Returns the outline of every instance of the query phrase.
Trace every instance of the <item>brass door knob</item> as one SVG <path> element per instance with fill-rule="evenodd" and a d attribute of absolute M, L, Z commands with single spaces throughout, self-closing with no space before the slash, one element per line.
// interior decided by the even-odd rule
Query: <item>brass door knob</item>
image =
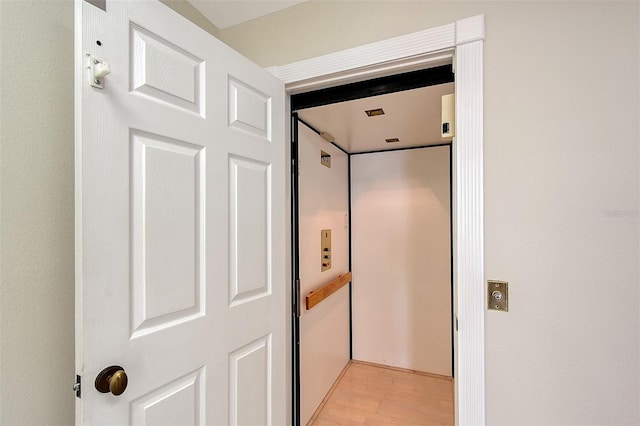
<path fill-rule="evenodd" d="M 128 378 L 123 368 L 119 366 L 109 366 L 101 371 L 96 378 L 95 382 L 95 386 L 98 391 L 102 393 L 111 393 L 116 396 L 121 395 L 126 389 L 128 382 Z"/>

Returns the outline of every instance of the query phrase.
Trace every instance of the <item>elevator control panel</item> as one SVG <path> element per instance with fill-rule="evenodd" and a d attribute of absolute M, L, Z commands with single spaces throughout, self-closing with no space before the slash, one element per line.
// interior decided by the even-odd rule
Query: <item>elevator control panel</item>
<path fill-rule="evenodd" d="M 331 229 L 322 229 L 321 232 L 321 271 L 325 271 L 331 268 Z"/>
<path fill-rule="evenodd" d="M 442 125 L 441 130 L 441 136 L 443 140 L 447 141 L 451 141 L 455 134 L 455 94 L 448 94 L 442 96 L 441 101 L 441 121 Z"/>

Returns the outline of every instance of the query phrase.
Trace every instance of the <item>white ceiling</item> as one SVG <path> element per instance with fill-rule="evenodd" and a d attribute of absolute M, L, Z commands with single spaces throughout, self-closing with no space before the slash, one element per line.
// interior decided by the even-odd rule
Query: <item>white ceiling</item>
<path fill-rule="evenodd" d="M 295 5 L 303 2 L 307 0 L 187 0 L 218 28 L 222 29 L 272 13 Z"/>
<path fill-rule="evenodd" d="M 298 111 L 300 117 L 319 131 L 329 132 L 335 139 L 335 143 L 350 153 L 402 148 L 443 143 L 440 132 L 441 120 L 441 96 L 454 92 L 454 82 L 428 87 L 376 96 L 301 110 Z M 368 117 L 364 111 L 383 107 L 386 115 Z M 384 139 L 398 138 L 401 142 L 387 144 Z"/>

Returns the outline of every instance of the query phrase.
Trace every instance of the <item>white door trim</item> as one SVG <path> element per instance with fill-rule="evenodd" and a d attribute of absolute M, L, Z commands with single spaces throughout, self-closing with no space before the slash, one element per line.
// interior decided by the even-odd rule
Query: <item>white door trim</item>
<path fill-rule="evenodd" d="M 459 326 L 455 339 L 456 351 L 456 422 L 460 425 L 483 425 L 485 421 L 484 328 L 483 177 L 483 67 L 484 15 L 479 15 L 446 25 L 278 67 L 273 67 L 269 70 L 284 81 L 288 95 L 424 68 L 453 60 L 456 92 L 456 136 L 453 142 L 454 168 L 453 172 L 454 204 L 453 226 L 454 234 L 454 304 Z"/>

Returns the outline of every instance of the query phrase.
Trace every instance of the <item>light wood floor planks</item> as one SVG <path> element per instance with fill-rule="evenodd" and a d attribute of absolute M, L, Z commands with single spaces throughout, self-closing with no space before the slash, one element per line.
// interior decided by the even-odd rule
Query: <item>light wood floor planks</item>
<path fill-rule="evenodd" d="M 352 362 L 347 368 L 345 373 L 328 397 L 324 406 L 309 424 L 315 426 L 352 425 L 392 425 L 396 426 L 431 425 L 454 425 L 453 381 L 448 378 L 443 378 L 367 364 Z"/>

